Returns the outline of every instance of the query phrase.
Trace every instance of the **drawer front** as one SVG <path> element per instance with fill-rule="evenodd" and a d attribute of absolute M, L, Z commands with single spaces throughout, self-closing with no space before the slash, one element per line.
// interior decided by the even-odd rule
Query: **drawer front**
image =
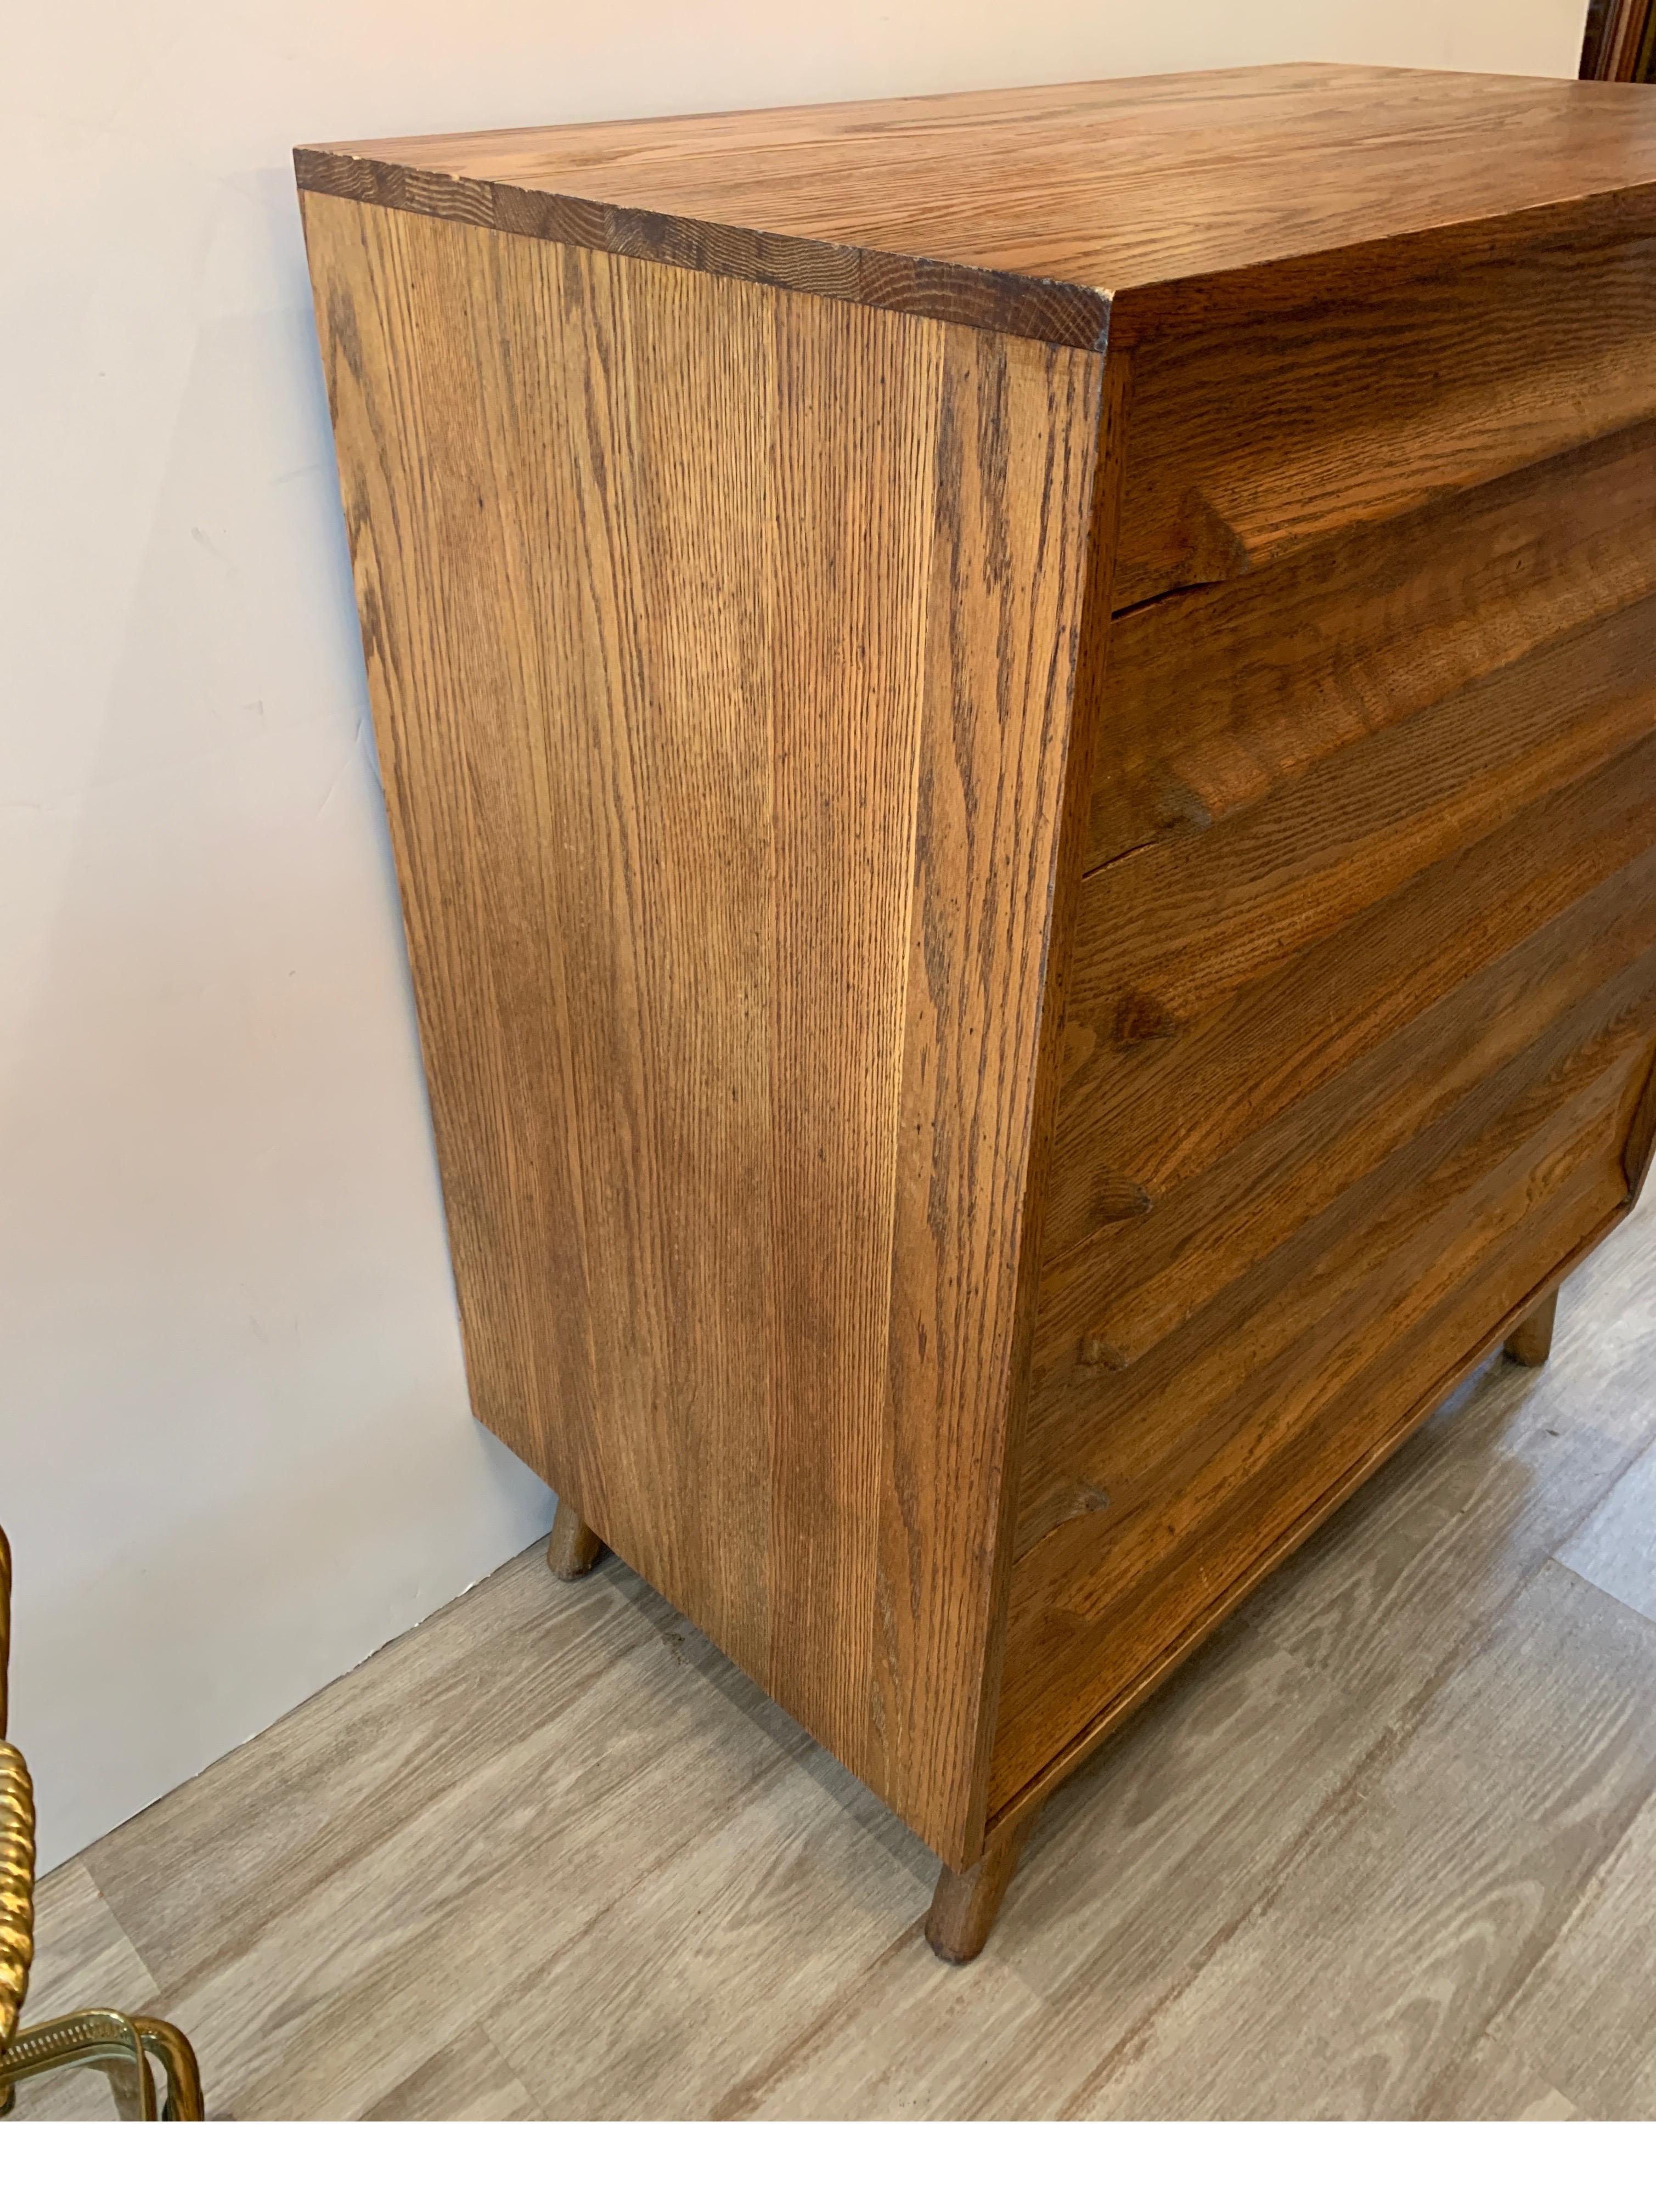
<path fill-rule="evenodd" d="M 1118 608 L 1263 568 L 1337 530 L 1394 519 L 1644 419 L 1656 404 L 1656 241 L 1635 240 L 1589 248 L 1577 246 L 1418 281 L 1382 295 L 1141 346 L 1114 597 Z"/>
<path fill-rule="evenodd" d="M 1629 1024 L 1637 1035 L 1656 985 L 1656 851 L 1649 844 L 1581 896 L 1566 899 L 1556 870 L 1517 884 L 1503 908 L 1433 908 L 1428 885 L 1355 937 L 1250 996 L 1205 1036 L 1160 1052 L 1166 1082 L 1158 1096 L 1148 1066 L 1100 1139 L 1091 1187 L 1121 1214 L 1045 1261 L 1034 1331 L 1032 1403 L 1066 1397 L 1068 1374 L 1079 1365 L 1125 1374 L 1149 1358 L 1217 1300 L 1257 1298 L 1265 1267 L 1286 1251 L 1328 1242 L 1416 1190 L 1436 1160 L 1495 1125 L 1514 1103 L 1549 1079 L 1586 1079 Z M 1640 834 L 1656 839 L 1656 805 L 1647 802 L 1616 829 L 1614 859 Z M 1406 918 L 1414 926 L 1389 954 L 1386 924 Z M 1119 1194 L 1131 1184 L 1138 1210 L 1127 1211 Z M 1640 763 L 1656 775 L 1656 751 Z"/>
<path fill-rule="evenodd" d="M 1070 1492 L 1063 1511 L 1015 1562 L 989 1797 L 1002 1807 L 1116 1707 L 1128 1707 L 1166 1657 L 1222 1616 L 1256 1571 L 1294 1543 L 1336 1498 L 1422 1419 L 1471 1357 L 1499 1340 L 1549 1272 L 1604 1231 L 1627 1195 L 1617 1151 L 1649 1066 L 1648 1042 L 1628 1037 L 1590 1079 L 1526 1129 L 1520 1112 L 1501 1133 L 1519 1139 L 1492 1160 L 1469 1146 L 1422 1192 L 1429 1210 L 1396 1209 L 1292 1286 L 1279 1278 L 1262 1312 L 1193 1331 L 1138 1370 L 1083 1377 L 1060 1423 Z"/>
<path fill-rule="evenodd" d="M 1331 537 L 1253 573 L 1157 600 L 1113 619 L 1085 864 L 1091 871 L 1221 823 L 1259 806 L 1324 760 L 1470 689 L 1509 679 L 1521 685 L 1525 664 L 1656 592 L 1656 426 L 1644 423 L 1401 520 Z"/>
<path fill-rule="evenodd" d="M 1322 1144 L 1303 1118 L 1284 1146 L 1253 1146 L 1213 1198 L 1199 1191 L 1184 1213 L 1189 1235 L 1139 1257 L 1128 1231 L 1116 1252 L 1088 1248 L 1043 1273 L 1020 1492 L 1017 1550 L 1023 1556 L 1084 1507 L 1077 1488 L 1115 1499 L 1160 1491 L 1236 1415 L 1238 1387 L 1302 1356 L 1318 1362 L 1389 1313 L 1392 1291 L 1476 1267 L 1507 1233 L 1499 1205 L 1514 1185 L 1576 1160 L 1619 1178 L 1636 1083 L 1656 1049 L 1656 868 L 1647 866 L 1640 956 L 1560 1014 L 1555 1008 L 1560 986 L 1584 981 L 1590 963 L 1563 948 L 1525 1006 L 1521 1026 L 1541 1032 L 1514 1051 L 1518 1025 L 1501 1018 L 1463 1048 L 1478 1072 L 1402 1078 L 1379 1111 L 1385 1147 L 1357 1126 L 1375 1164 L 1350 1180 L 1351 1146 Z M 1287 1182 L 1294 1168 L 1327 1202 L 1272 1210 L 1271 1168 Z M 1286 1431 L 1302 1418 L 1291 1396 L 1282 1396 L 1272 1416 Z"/>
<path fill-rule="evenodd" d="M 1656 425 L 1590 421 L 1592 441 L 1351 526 L 1259 537 L 1241 571 L 1117 615 L 1075 945 L 1035 1327 L 994 1793 L 1002 1805 L 1166 1658 L 1433 1404 L 1460 1367 L 1627 1201 L 1629 1139 L 1656 1054 Z"/>
<path fill-rule="evenodd" d="M 1100 1254 L 1099 1280 L 1135 1280 L 1189 1237 L 1209 1205 L 1318 1207 L 1446 1094 L 1641 954 L 1651 931 L 1650 854 L 1656 843 L 1656 609 L 1640 608 L 1625 678 L 1576 696 L 1575 708 L 1525 750 L 1502 757 L 1521 710 L 1503 723 L 1499 694 L 1379 739 L 1249 822 L 1101 872 L 1082 885 L 1044 1253 L 1049 1267 L 1090 1242 Z M 1106 1334 L 1131 1358 L 1160 1323 L 1141 1313 Z M 1305 1146 L 1329 1154 L 1324 1175 L 1299 1182 Z M 1484 703 L 1494 742 L 1480 773 L 1475 724 Z"/>

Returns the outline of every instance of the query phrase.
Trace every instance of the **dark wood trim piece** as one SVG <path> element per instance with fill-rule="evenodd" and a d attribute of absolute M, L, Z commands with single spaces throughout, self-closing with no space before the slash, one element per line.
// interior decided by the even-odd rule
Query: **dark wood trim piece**
<path fill-rule="evenodd" d="M 1582 79 L 1621 82 L 1649 82 L 1656 50 L 1656 0 L 1592 0 L 1587 13 L 1579 74 Z"/>
<path fill-rule="evenodd" d="M 1622 1163 L 1629 1190 L 1629 1206 L 1638 1201 L 1656 1152 L 1656 1060 L 1653 1062 L 1635 1112 Z"/>

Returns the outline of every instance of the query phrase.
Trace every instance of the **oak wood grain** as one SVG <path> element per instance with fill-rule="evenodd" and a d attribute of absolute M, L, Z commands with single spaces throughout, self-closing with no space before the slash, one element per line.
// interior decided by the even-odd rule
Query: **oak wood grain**
<path fill-rule="evenodd" d="M 579 1513 L 947 1856 L 975 1851 L 1020 1238 L 1103 372 L 1094 356 L 311 194 L 306 216 L 477 1410 Z"/>
<path fill-rule="evenodd" d="M 1223 1557 L 1224 1528 L 1217 1530 L 1215 1589 L 1198 1605 L 1175 1586 L 1160 1593 L 1165 1619 L 1143 1641 L 1160 1644 L 1154 1659 L 1101 1703 L 1065 1742 L 1061 1732 L 1091 1700 L 1078 1698 L 1066 1709 L 1055 1692 L 1063 1675 L 1102 1677 L 1114 1668 L 1114 1655 L 1105 1656 L 1095 1628 L 1091 1650 L 1074 1635 L 1076 1624 L 1047 1608 L 1045 1648 L 1026 1667 L 1026 1703 L 996 1744 L 1002 1797 L 995 1818 L 1015 1818 L 1026 1804 L 1045 1798 L 1081 1765 L 1360 1488 L 1503 1340 L 1529 1300 L 1511 1297 L 1512 1281 L 1528 1271 L 1521 1267 L 1497 1289 L 1510 1300 L 1501 1321 L 1455 1358 L 1450 1346 L 1464 1340 L 1458 1313 L 1424 1344 L 1418 1331 L 1403 1352 L 1435 1363 L 1436 1382 L 1345 1462 L 1343 1472 L 1320 1488 L 1308 1483 L 1296 1514 L 1285 1516 L 1275 1537 L 1261 1545 L 1256 1530 Z M 1624 1217 L 1620 1208 L 1601 1215 L 1551 1267 L 1549 1287 L 1561 1282 L 1588 1257 Z M 1154 1586 L 1141 1593 L 1137 1627 L 1142 1634 L 1159 1601 Z M 1032 1764 L 1026 1734 L 1057 1745 L 1043 1765 Z M 1568 1229 L 1591 1212 L 1590 1206 L 1539 1225 L 1544 1230 Z M 1044 1726 L 1038 1711 L 1041 1692 L 1048 1693 Z M 1042 1614 L 1039 1599 L 1025 1618 Z"/>
<path fill-rule="evenodd" d="M 1649 1018 L 1649 1000 L 1635 1018 L 1598 1036 L 1472 1131 L 1449 1129 L 1420 1147 L 1413 1173 L 1362 1194 L 1319 1235 L 1309 1231 L 1280 1249 L 1246 1284 L 1245 1296 L 1214 1302 L 1142 1361 L 1120 1373 L 1083 1361 L 1054 1377 L 1036 1409 L 1031 1468 L 1057 1463 L 1108 1492 L 1116 1525 L 1129 1505 L 1152 1504 L 1172 1480 L 1197 1480 L 1194 1498 L 1222 1495 L 1247 1438 L 1283 1440 L 1355 1370 L 1360 1371 L 1406 1312 L 1416 1316 L 1514 1230 L 1530 1170 L 1538 1177 L 1531 1199 L 1589 1166 L 1606 1214 L 1622 1204 L 1624 1191 L 1602 1153 L 1624 1104 L 1637 1019 Z M 1143 1522 L 1145 1540 L 1164 1547 L 1178 1530 L 1154 1510 Z M 1099 1528 L 1062 1533 L 1065 1549 L 1111 1540 Z M 1531 1257 L 1537 1288 L 1551 1268 Z M 1178 1398 L 1170 1396 L 1173 1376 L 1184 1378 Z"/>
<path fill-rule="evenodd" d="M 995 1535 L 991 1608 L 985 1662 L 987 1692 L 981 1706 L 970 1831 L 980 1834 L 988 1814 L 988 1791 L 1014 1553 L 1038 1316 L 1044 1296 L 1044 1262 L 1052 1183 L 1055 1124 L 1064 1073 L 1063 1039 L 1090 789 L 1093 775 L 1093 741 L 1099 727 L 1111 638 L 1111 595 L 1123 487 L 1127 430 L 1131 413 L 1131 355 L 1117 352 L 1106 360 L 1091 489 L 1090 530 L 1070 712 L 1070 733 L 1041 1012 L 1030 1146 L 1020 1215 L 1014 1310 L 1014 1340 L 1002 1476 Z M 992 1893 L 997 1900 L 1007 1885 L 1003 1880 Z"/>
<path fill-rule="evenodd" d="M 1372 1261 L 1316 1333 L 1293 1334 L 1292 1301 L 1267 1307 L 1251 1334 L 1262 1362 L 1251 1372 L 1246 1345 L 1218 1342 L 1205 1365 L 1194 1419 L 1143 1473 L 1113 1405 L 1094 1415 L 1107 1471 L 1098 1479 L 1123 1488 L 1122 1510 L 1066 1520 L 1026 1555 L 1014 1574 L 991 1802 L 1012 1807 L 1038 1777 L 1060 1772 L 1072 1746 L 1098 1741 L 1101 1716 L 1119 1719 L 1160 1677 L 1168 1661 L 1221 1620 L 1284 1548 L 1298 1541 L 1518 1322 L 1540 1288 L 1578 1261 L 1623 1215 L 1625 1192 L 1605 1141 L 1624 1117 L 1625 1061 L 1573 1101 L 1574 1129 L 1545 1118 L 1522 1149 L 1476 1174 L 1476 1146 L 1446 1166 L 1418 1204 L 1426 1228 L 1409 1237 L 1398 1219 L 1380 1265 Z M 1326 1279 L 1350 1279 L 1350 1264 L 1330 1260 Z"/>
<path fill-rule="evenodd" d="M 1342 287 L 1347 294 L 1554 243 L 1649 234 L 1656 216 L 1656 112 L 1636 87 L 1300 64 L 898 100 L 356 143 L 301 149 L 301 185 L 474 224 L 1086 346 L 1099 343 L 1112 317 L 1117 343 L 1240 313 L 1285 311 Z"/>
<path fill-rule="evenodd" d="M 1115 604 L 1127 607 L 1172 589 L 1221 580 L 1290 556 L 1336 532 L 1398 518 L 1649 418 L 1656 390 L 1656 296 L 1651 240 L 1575 246 L 1322 302 L 1312 312 L 1218 325 L 1138 348 L 1129 487 L 1114 584 Z"/>
<path fill-rule="evenodd" d="M 1484 968 L 1505 958 L 1647 853 L 1656 837 L 1656 737 L 1649 737 L 1581 783 L 1537 799 L 1512 822 L 1435 863 L 1328 937 L 1266 973 L 1186 1028 L 1123 1048 L 1107 970 L 1088 978 L 1078 953 L 1069 1000 L 1068 1060 L 1055 1133 L 1053 1239 L 1094 1227 L 1087 1177 L 1094 1163 L 1156 1198 L 1209 1168 L 1229 1149 L 1334 1079 Z M 1641 878 L 1634 926 L 1644 929 L 1648 891 Z M 1088 930 L 1085 897 L 1078 930 Z"/>
<path fill-rule="evenodd" d="M 1227 1422 L 1240 1413 L 1236 1389 L 1296 1340 L 1330 1352 L 1334 1311 L 1360 1339 L 1363 1305 L 1409 1273 L 1403 1255 L 1436 1243 L 1448 1252 L 1471 1230 L 1461 1202 L 1467 1189 L 1524 1159 L 1573 1157 L 1576 1146 L 1601 1148 L 1604 1188 L 1623 1206 L 1627 1194 L 1614 1156 L 1656 999 L 1647 981 L 1642 998 L 1600 1016 L 1563 1041 L 1549 1038 L 1496 1073 L 1476 1109 L 1428 1126 L 1403 1152 L 1274 1251 L 1223 1297 L 1209 1302 L 1141 1359 L 1121 1366 L 1081 1356 L 1052 1370 L 1032 1399 L 1031 1455 L 1063 1455 L 1088 1440 L 1093 1460 L 1107 1432 L 1129 1481 L 1136 1483 L 1161 1464 L 1210 1411 Z M 1169 1403 L 1170 1381 L 1181 1376 L 1176 1413 Z"/>
<path fill-rule="evenodd" d="M 1184 1029 L 1248 984 L 1327 937 L 1446 855 L 1482 841 L 1537 799 L 1564 790 L 1633 748 L 1656 726 L 1656 601 L 1642 600 L 1593 628 L 1489 675 L 1336 753 L 1291 783 L 1214 826 L 1199 840 L 1173 837 L 1127 854 L 1088 884 L 1082 896 L 1075 1015 L 1122 1049 Z"/>
<path fill-rule="evenodd" d="M 941 1874 L 926 1923 L 926 1939 L 934 1954 L 949 1964 L 969 1964 L 981 1954 L 1017 1867 L 1035 1814 L 1033 1807 L 1024 1819 L 1002 1823 L 984 1855 L 971 1867 L 959 1873 L 946 1867 Z"/>
<path fill-rule="evenodd" d="M 1644 854 L 1519 944 L 1439 998 L 1330 1079 L 1233 1144 L 1207 1167 L 1152 1197 L 1141 1185 L 1142 1204 L 1047 1261 L 1032 1358 L 1040 1374 L 1072 1361 L 1083 1335 L 1114 1346 L 1124 1362 L 1138 1356 L 1365 1180 L 1428 1126 L 1452 1113 L 1495 1072 L 1531 1051 L 1556 1024 L 1573 1031 L 1595 1001 L 1610 1012 L 1635 1000 L 1647 985 L 1656 933 L 1656 854 Z"/>
<path fill-rule="evenodd" d="M 1190 835 L 1261 802 L 1334 752 L 1523 660 L 1538 647 L 1601 622 L 1656 591 L 1650 526 L 1656 426 L 1641 426 L 1377 529 L 1334 534 L 1298 555 L 1224 582 L 1165 597 L 1120 616 L 1113 644 L 1087 866 L 1093 868 L 1161 839 Z"/>

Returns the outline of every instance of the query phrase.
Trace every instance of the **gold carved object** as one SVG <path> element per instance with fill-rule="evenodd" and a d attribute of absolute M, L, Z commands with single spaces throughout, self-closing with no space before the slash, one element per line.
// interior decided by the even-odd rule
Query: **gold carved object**
<path fill-rule="evenodd" d="M 12 2111 L 16 2082 L 71 2067 L 93 2067 L 107 2074 L 122 2118 L 201 2121 L 204 2115 L 199 2075 L 192 2048 L 181 2032 L 167 2022 L 106 2008 L 86 2009 L 22 2028 L 20 2022 L 33 1954 L 34 1808 L 30 1774 L 21 1753 L 6 1739 L 12 1555 L 3 1530 L 0 1530 L 0 2118 Z M 167 2088 L 158 2111 L 152 2063 L 159 2067 Z"/>

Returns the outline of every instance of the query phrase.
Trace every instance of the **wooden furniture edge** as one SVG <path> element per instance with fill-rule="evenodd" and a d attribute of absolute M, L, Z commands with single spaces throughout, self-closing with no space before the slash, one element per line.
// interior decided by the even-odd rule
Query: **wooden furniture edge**
<path fill-rule="evenodd" d="M 988 1817 L 987 1794 L 1004 1660 L 1047 1201 L 1050 1183 L 1070 964 L 1090 821 L 1090 799 L 1112 627 L 1111 598 L 1126 473 L 1125 459 L 1131 399 L 1131 356 L 1112 349 L 1106 352 L 1094 430 L 1086 574 L 1069 704 L 1061 829 L 1047 921 L 1034 1101 L 1018 1241 L 1010 1396 L 1005 1429 L 1004 1472 L 994 1538 L 994 1578 L 968 1836 L 981 1845 Z"/>
<path fill-rule="evenodd" d="M 558 1580 L 569 1582 L 582 1579 L 594 1566 L 604 1544 L 596 1529 L 582 1517 L 574 1503 L 560 1497 L 557 1504 L 552 1528 L 549 1534 L 546 1559 L 550 1571 Z"/>
<path fill-rule="evenodd" d="M 1656 181 L 1627 185 L 1367 240 L 1357 240 L 1305 253 L 1121 287 L 1113 295 L 1111 328 L 1114 342 L 1129 347 L 1211 323 L 1253 324 L 1304 310 L 1325 301 L 1379 291 L 1420 278 L 1470 269 L 1562 245 L 1603 245 L 1626 238 L 1656 234 Z"/>
<path fill-rule="evenodd" d="M 1211 321 L 1257 322 L 1356 289 L 1367 291 L 1449 268 L 1470 266 L 1556 244 L 1656 234 L 1656 183 L 1623 186 L 1401 234 L 1111 289 L 609 203 L 308 144 L 293 149 L 299 191 L 344 198 L 472 225 L 1087 350 L 1131 346 Z"/>
<path fill-rule="evenodd" d="M 991 1846 L 1002 1825 L 1020 1820 L 1060 1786 L 1119 1724 L 1130 1716 L 1269 1574 L 1299 1547 L 1445 1401 L 1469 1374 L 1517 1331 L 1531 1311 L 1560 1286 L 1632 1210 L 1632 1196 L 1619 1204 L 1489 1330 L 1361 1456 L 1198 1616 L 1172 1646 L 1098 1714 L 1076 1737 L 990 1815 L 986 1825 L 986 1843 Z"/>
<path fill-rule="evenodd" d="M 1623 1159 L 1623 1170 L 1629 1186 L 1629 1208 L 1637 1203 L 1656 1154 L 1656 1059 L 1653 1059 L 1635 1112 Z"/>
<path fill-rule="evenodd" d="M 939 1875 L 924 1925 L 927 1942 L 938 1959 L 953 1965 L 965 1965 L 979 1956 L 994 1927 L 1006 1893 L 1014 1875 L 1041 1805 L 1032 1802 L 1020 1818 L 1002 1826 L 976 1863 L 961 1871 L 945 1867 Z"/>
<path fill-rule="evenodd" d="M 299 191 L 351 198 L 416 214 L 793 290 L 1083 350 L 1103 351 L 1111 325 L 1111 295 L 1083 285 L 634 208 L 313 147 L 300 147 L 293 154 Z"/>
<path fill-rule="evenodd" d="M 1516 1364 L 1531 1368 L 1544 1364 L 1549 1357 L 1556 1325 L 1559 1289 L 1556 1285 L 1532 1306 L 1502 1346 L 1504 1357 Z"/>

